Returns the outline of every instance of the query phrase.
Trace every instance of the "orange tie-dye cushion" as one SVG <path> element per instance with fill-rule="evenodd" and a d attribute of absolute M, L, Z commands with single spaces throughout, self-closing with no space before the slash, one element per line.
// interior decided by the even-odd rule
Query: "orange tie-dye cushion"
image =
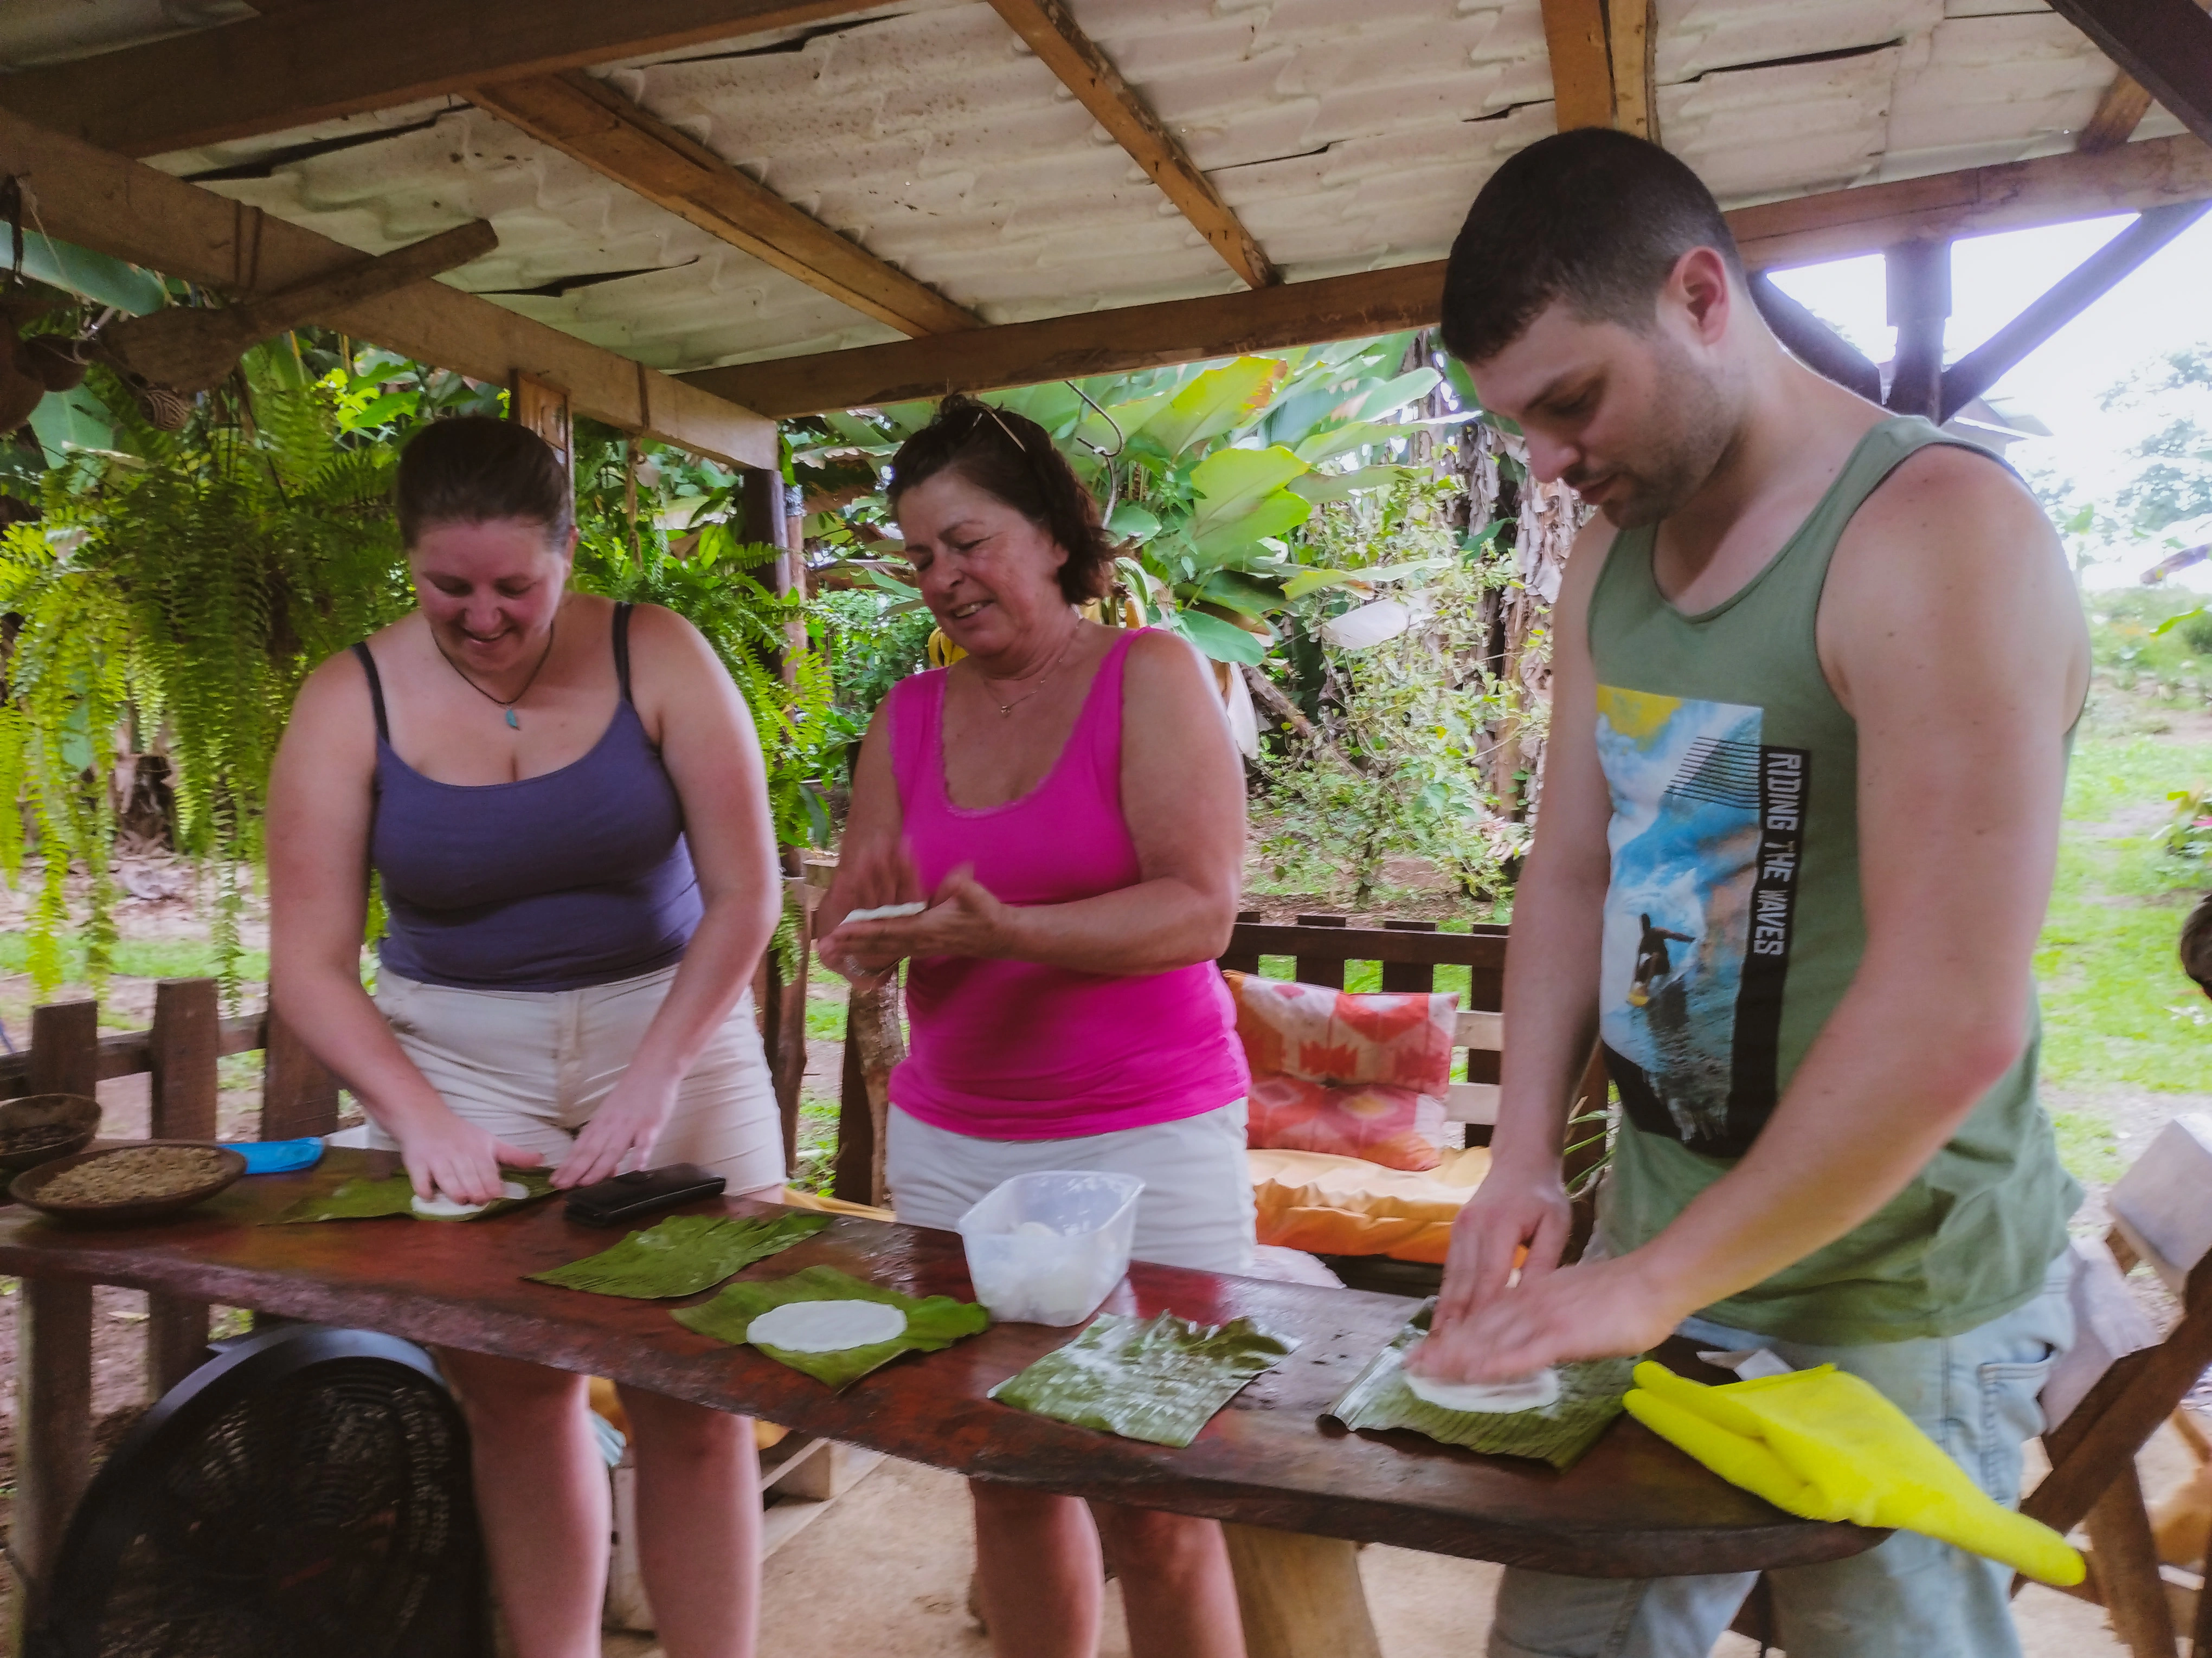
<path fill-rule="evenodd" d="M 1442 1161 L 1445 1111 L 1441 1098 L 1387 1084 L 1365 1084 L 1340 1087 L 1275 1073 L 1255 1072 L 1248 1103 L 1248 1147 L 1307 1151 L 1359 1157 L 1387 1168 L 1415 1172 L 1434 1169 Z"/>
<path fill-rule="evenodd" d="M 1237 1011 L 1237 1026 L 1253 1076 L 1248 1130 L 1249 1146 L 1356 1157 L 1390 1168 L 1420 1173 L 1441 1163 L 1457 996 L 1451 993 L 1390 993 L 1364 994 L 1231 972 L 1226 975 Z"/>
<path fill-rule="evenodd" d="M 1377 1083 L 1442 1096 L 1449 1084 L 1458 999 L 1456 993 L 1354 993 L 1232 972 L 1225 975 L 1237 1010 L 1237 1029 L 1251 1069 L 1334 1084 Z"/>

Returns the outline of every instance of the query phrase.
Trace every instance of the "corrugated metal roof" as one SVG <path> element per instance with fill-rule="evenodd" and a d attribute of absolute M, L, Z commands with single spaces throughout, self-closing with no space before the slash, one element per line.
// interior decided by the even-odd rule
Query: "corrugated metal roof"
<path fill-rule="evenodd" d="M 1234 290 L 1237 281 L 1182 216 L 982 0 L 907 0 L 823 27 L 748 37 L 594 71 L 808 212 L 993 322 Z M 1076 17 L 1182 140 L 1290 281 L 1442 256 L 1480 181 L 1505 155 L 1552 131 L 1551 80 L 1538 0 L 1073 0 Z M 891 340 L 896 335 L 458 100 L 442 100 L 155 159 L 157 165 L 367 251 L 382 251 L 475 216 L 493 221 L 502 246 L 453 280 L 525 313 L 665 369 L 696 367 Z M 1731 205 L 2053 152 L 2068 147 L 2115 73 L 2086 39 L 2045 8 L 2014 0 L 1657 0 L 1660 136 Z M 230 15 L 237 0 L 11 0 L 0 23 L 0 65 L 101 49 Z M 2154 108 L 2142 137 L 2180 130 Z"/>

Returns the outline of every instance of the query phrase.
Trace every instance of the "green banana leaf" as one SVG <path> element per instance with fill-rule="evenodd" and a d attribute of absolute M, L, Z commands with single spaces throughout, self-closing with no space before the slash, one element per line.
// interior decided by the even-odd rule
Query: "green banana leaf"
<path fill-rule="evenodd" d="M 502 1169 L 501 1177 L 528 1187 L 528 1195 L 521 1199 L 498 1199 L 474 1215 L 454 1217 L 419 1216 L 413 1212 L 413 1183 L 403 1170 L 381 1178 L 360 1177 L 345 1181 L 331 1192 L 305 1197 L 264 1224 L 275 1224 L 405 1216 L 416 1219 L 474 1220 L 486 1218 L 533 1203 L 552 1194 L 551 1177 L 547 1171 Z"/>
<path fill-rule="evenodd" d="M 531 1280 L 593 1293 L 640 1299 L 672 1298 L 699 1293 L 752 1264 L 817 1234 L 830 1223 L 827 1214 L 795 1213 L 771 1218 L 702 1215 L 668 1216 L 649 1229 L 633 1232 L 607 1249 L 563 1266 L 526 1276 Z"/>
<path fill-rule="evenodd" d="M 906 1351 L 937 1351 L 988 1328 L 989 1318 L 981 1306 L 942 1296 L 917 1299 L 866 1283 L 826 1266 L 815 1266 L 775 1281 L 732 1283 L 710 1302 L 672 1311 L 671 1317 L 686 1327 L 734 1345 L 745 1344 L 751 1321 L 774 1307 L 793 1302 L 848 1299 L 869 1300 L 897 1308 L 907 1315 L 907 1328 L 894 1340 L 826 1353 L 799 1353 L 763 1345 L 757 1351 L 838 1391 Z"/>
<path fill-rule="evenodd" d="M 1218 1327 L 1194 1324 L 1169 1313 L 1146 1319 L 1112 1314 L 1101 1315 L 1073 1341 L 1041 1358 L 992 1390 L 988 1397 L 1012 1406 L 1060 1421 L 1180 1449 L 1190 1444 L 1208 1421 L 1243 1388 L 1292 1352 L 1298 1344 L 1241 1317 Z"/>
<path fill-rule="evenodd" d="M 1635 1357 L 1566 1363 L 1557 1367 L 1561 1396 L 1542 1409 L 1503 1413 L 1453 1412 L 1429 1404 L 1413 1394 L 1401 1368 L 1405 1351 L 1426 1333 L 1435 1304 L 1432 1299 L 1425 1304 L 1323 1415 L 1351 1430 L 1409 1429 L 1437 1441 L 1484 1453 L 1531 1457 L 1565 1471 L 1582 1456 L 1623 1410 L 1622 1399 L 1631 1385 Z"/>

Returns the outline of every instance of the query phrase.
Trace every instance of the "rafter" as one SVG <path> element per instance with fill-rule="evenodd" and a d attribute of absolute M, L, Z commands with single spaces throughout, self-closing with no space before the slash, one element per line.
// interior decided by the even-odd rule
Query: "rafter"
<path fill-rule="evenodd" d="M 1607 25 L 1613 125 L 1619 130 L 1656 143 L 1660 140 L 1655 75 L 1655 56 L 1657 29 L 1654 0 L 1607 0 Z"/>
<path fill-rule="evenodd" d="M 0 172 L 33 180 L 42 228 L 56 237 L 236 296 L 274 294 L 361 264 L 361 252 L 145 166 L 0 112 Z M 743 466 L 776 466 L 779 441 L 774 423 L 702 388 L 657 372 L 438 282 L 423 282 L 374 299 L 334 305 L 310 319 L 424 361 L 503 385 L 518 369 L 567 389 L 578 412 Z"/>
<path fill-rule="evenodd" d="M 2113 62 L 2197 136 L 2212 144 L 2212 19 L 2189 0 L 2051 0 L 2051 8 L 2087 35 Z"/>
<path fill-rule="evenodd" d="M 778 416 L 1146 367 L 1431 325 L 1439 317 L 1445 265 L 1435 261 L 1251 292 L 1081 313 L 933 338 L 704 370 L 687 380 Z M 2064 155 L 1886 185 L 1866 186 L 1735 210 L 1728 216 L 1751 269 L 1774 268 L 1873 252 L 1905 241 L 1979 234 L 2212 198 L 2212 150 L 2191 137 L 2136 143 L 2104 156 Z"/>
<path fill-rule="evenodd" d="M 289 5 L 270 14 L 0 78 L 0 106 L 46 127 L 127 155 L 139 156 L 272 132 L 491 83 L 831 19 L 866 9 L 870 0 L 381 0 L 363 3 Z"/>
<path fill-rule="evenodd" d="M 617 182 L 803 282 L 912 337 L 980 327 L 975 316 L 795 207 L 681 131 L 652 115 L 605 84 L 578 70 L 507 82 L 471 90 L 471 101 Z"/>
<path fill-rule="evenodd" d="M 2094 154 L 2127 143 L 2147 114 L 2154 100 L 2149 92 L 2135 78 L 2123 70 L 2108 84 L 2090 121 L 2077 132 L 2075 149 Z"/>
<path fill-rule="evenodd" d="M 1542 0 L 1541 10 L 1553 82 L 1556 129 L 1562 132 L 1585 127 L 1609 127 L 1614 124 L 1613 74 L 1607 50 L 1605 0 Z"/>
<path fill-rule="evenodd" d="M 1252 288 L 1266 288 L 1280 280 L 1271 260 L 1184 148 L 1070 15 L 1062 0 L 989 0 L 994 9 L 1139 165 L 1237 274 Z"/>

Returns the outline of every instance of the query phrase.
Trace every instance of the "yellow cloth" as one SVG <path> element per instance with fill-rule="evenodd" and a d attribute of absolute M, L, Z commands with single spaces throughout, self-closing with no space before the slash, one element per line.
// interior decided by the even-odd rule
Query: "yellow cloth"
<path fill-rule="evenodd" d="M 1327 1254 L 1381 1254 L 1404 1260 L 1441 1264 L 1445 1260 L 1453 1221 L 1489 1169 L 1489 1151 L 1478 1147 L 1446 1154 L 1440 1168 L 1420 1173 L 1388 1169 L 1360 1158 L 1319 1152 L 1255 1149 L 1247 1152 L 1254 1187 L 1258 1242 Z"/>
<path fill-rule="evenodd" d="M 2063 1587 L 2082 1582 L 2084 1562 L 2057 1532 L 1992 1500 L 1895 1406 L 1862 1378 L 1830 1365 L 1718 1386 L 1700 1385 L 1648 1360 L 1637 1365 L 1625 1406 L 1636 1418 L 1722 1477 L 1803 1518 L 1915 1531 L 2008 1565 L 2039 1581 Z"/>

